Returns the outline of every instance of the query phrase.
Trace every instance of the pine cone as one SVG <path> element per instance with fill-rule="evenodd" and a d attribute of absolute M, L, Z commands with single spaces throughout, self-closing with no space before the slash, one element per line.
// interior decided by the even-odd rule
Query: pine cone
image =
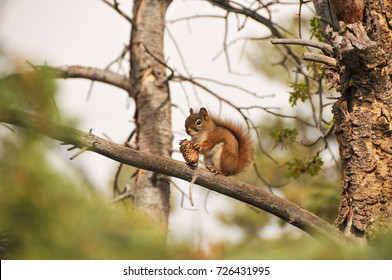
<path fill-rule="evenodd" d="M 184 139 L 180 141 L 180 151 L 182 154 L 185 160 L 188 164 L 197 164 L 199 159 L 199 154 L 198 150 L 193 147 L 194 143 L 191 141 Z"/>

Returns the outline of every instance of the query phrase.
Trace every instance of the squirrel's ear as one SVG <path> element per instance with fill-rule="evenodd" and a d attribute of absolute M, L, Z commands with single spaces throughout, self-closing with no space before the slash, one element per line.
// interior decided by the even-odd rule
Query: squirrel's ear
<path fill-rule="evenodd" d="M 209 117 L 208 112 L 204 107 L 202 107 L 199 112 L 199 114 L 203 116 L 205 120 L 208 120 Z"/>
<path fill-rule="evenodd" d="M 195 113 L 194 112 L 192 108 L 190 108 L 190 113 L 191 115 Z"/>

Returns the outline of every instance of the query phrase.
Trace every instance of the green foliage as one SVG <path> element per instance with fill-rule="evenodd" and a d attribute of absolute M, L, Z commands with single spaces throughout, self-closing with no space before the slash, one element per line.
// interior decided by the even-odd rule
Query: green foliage
<path fill-rule="evenodd" d="M 225 249 L 222 253 L 228 259 L 275 259 L 279 260 L 283 259 L 302 260 L 353 260 L 351 259 L 362 260 L 374 259 L 377 260 L 390 260 L 392 257 L 392 236 L 385 234 L 377 236 L 372 242 L 371 246 L 348 248 L 350 247 L 340 246 L 334 243 L 315 239 L 309 236 L 287 240 L 288 239 L 260 240 L 253 240 L 247 243 Z"/>
<path fill-rule="evenodd" d="M 285 174 L 287 178 L 291 178 L 298 179 L 301 175 L 305 173 L 310 175 L 313 176 L 318 175 L 324 163 L 322 159 L 319 155 L 317 155 L 307 160 L 303 160 L 296 158 L 292 161 L 286 162 L 287 170 Z"/>
<path fill-rule="evenodd" d="M 312 36 L 310 37 L 315 37 L 318 41 L 322 42 L 326 42 L 320 23 L 320 22 L 316 17 L 312 17 L 314 18 L 310 19 L 310 23 L 311 29 L 310 28 L 311 34 Z"/>
<path fill-rule="evenodd" d="M 1 162 L 0 175 L 1 179 L 0 198 L 0 227 L 14 244 L 1 257 L 16 259 L 129 259 L 166 258 L 170 257 L 165 248 L 159 229 L 147 223 L 144 218 L 129 214 L 125 209 L 105 206 L 98 198 L 87 192 L 88 188 L 82 184 L 76 185 L 75 180 L 55 170 L 45 156 L 46 144 L 39 138 L 33 140 L 28 136 L 22 141 L 18 141 L 17 145 L 12 141 L 6 139 L 1 142 L 1 158 L 6 160 Z"/>
<path fill-rule="evenodd" d="M 298 135 L 298 133 L 297 129 L 293 128 L 279 128 L 270 132 L 270 136 L 274 139 L 275 143 L 275 147 L 279 145 L 283 148 L 287 148 L 287 145 L 290 145 L 295 142 Z"/>
<path fill-rule="evenodd" d="M 24 72 L 13 74 L 0 78 L 0 92 L 1 96 L 0 111 L 5 110 L 10 107 L 16 109 L 26 110 L 39 112 L 40 115 L 50 118 L 54 117 L 58 113 L 54 100 L 57 87 L 53 79 L 53 72 L 46 71 L 36 71 Z"/>
<path fill-rule="evenodd" d="M 307 198 L 308 199 L 304 200 L 303 207 L 323 219 L 333 224 L 338 214 L 339 205 L 340 199 L 340 194 L 339 189 L 337 184 L 335 186 L 325 180 L 324 181 L 316 178 L 317 177 L 313 177 L 309 182 L 309 186 L 307 189 Z M 336 183 L 338 183 L 337 179 Z"/>
<path fill-rule="evenodd" d="M 298 100 L 305 102 L 307 99 L 309 95 L 309 89 L 307 85 L 303 83 L 294 83 L 296 84 L 291 84 L 290 86 L 293 90 L 289 92 L 290 96 L 289 98 L 289 102 L 291 105 L 293 107 L 297 105 Z"/>

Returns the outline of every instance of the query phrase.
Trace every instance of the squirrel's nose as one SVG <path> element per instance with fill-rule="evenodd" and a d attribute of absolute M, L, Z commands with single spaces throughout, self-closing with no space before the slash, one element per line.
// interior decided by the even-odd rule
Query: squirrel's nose
<path fill-rule="evenodd" d="M 190 128 L 186 128 L 186 133 L 191 136 L 192 136 L 192 134 L 196 131 L 194 129 Z"/>

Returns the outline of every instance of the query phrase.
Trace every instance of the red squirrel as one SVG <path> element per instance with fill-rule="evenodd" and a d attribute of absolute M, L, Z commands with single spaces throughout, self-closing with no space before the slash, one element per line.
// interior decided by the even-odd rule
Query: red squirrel
<path fill-rule="evenodd" d="M 191 140 L 193 143 L 193 148 L 199 151 L 204 157 L 204 161 L 206 166 L 210 171 L 227 176 L 237 174 L 243 171 L 249 164 L 252 161 L 254 152 L 253 145 L 249 132 L 242 126 L 234 122 L 210 115 L 205 108 L 201 108 L 197 114 L 191 107 L 190 113 L 185 122 L 185 127 L 187 134 L 191 136 Z"/>

